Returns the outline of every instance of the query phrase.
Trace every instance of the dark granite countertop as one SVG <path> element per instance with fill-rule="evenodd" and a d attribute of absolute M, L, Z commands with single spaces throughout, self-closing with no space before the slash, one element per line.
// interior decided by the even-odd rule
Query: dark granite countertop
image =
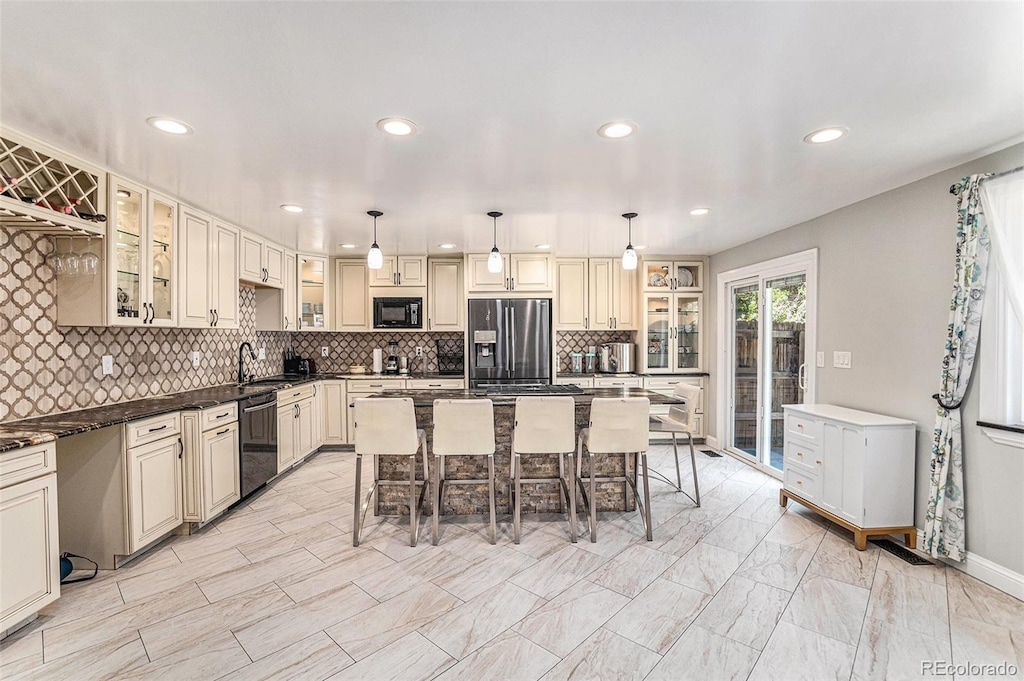
<path fill-rule="evenodd" d="M 480 395 L 471 390 L 390 390 L 380 393 L 376 393 L 367 397 L 389 397 L 412 398 L 415 407 L 431 406 L 436 399 L 467 399 L 486 398 L 491 400 L 495 406 L 511 406 L 515 404 L 516 396 L 500 395 Z M 680 402 L 674 398 L 660 393 L 639 388 L 600 388 L 598 389 L 585 389 L 582 393 L 566 395 L 575 399 L 577 407 L 588 406 L 595 397 L 619 398 L 628 397 L 647 397 L 652 404 L 670 404 Z"/>
<path fill-rule="evenodd" d="M 274 376 L 259 379 L 260 383 L 241 386 L 230 384 L 159 396 L 149 397 L 80 410 L 9 422 L 0 425 L 0 452 L 43 443 L 84 432 L 181 410 L 203 409 L 320 380 L 359 378 L 409 378 L 413 379 L 462 378 L 435 374 L 418 374 L 403 376 L 318 374 L 309 376 Z"/>
<path fill-rule="evenodd" d="M 672 378 L 677 377 L 710 376 L 708 372 L 668 373 L 623 373 L 619 374 L 609 373 L 585 373 L 559 372 L 556 378 L 593 378 L 636 377 L 655 377 Z"/>

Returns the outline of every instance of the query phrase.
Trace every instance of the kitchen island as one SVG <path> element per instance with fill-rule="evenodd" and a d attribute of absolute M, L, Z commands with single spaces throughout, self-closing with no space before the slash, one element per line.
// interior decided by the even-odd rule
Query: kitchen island
<path fill-rule="evenodd" d="M 425 429 L 428 445 L 428 453 L 432 458 L 433 402 L 437 399 L 491 399 L 494 408 L 496 452 L 495 456 L 496 502 L 498 513 L 507 513 L 509 499 L 509 477 L 515 396 L 503 395 L 480 395 L 471 390 L 396 391 L 373 394 L 373 398 L 409 398 L 413 400 L 418 428 Z M 560 496 L 558 486 L 551 484 L 531 484 L 524 478 L 558 478 L 558 455 L 525 455 L 521 458 L 522 466 L 522 513 L 559 512 Z M 570 395 L 575 401 L 576 433 L 589 425 L 591 401 L 597 397 L 621 398 L 626 397 L 647 397 L 652 405 L 678 403 L 677 398 L 638 388 L 616 389 L 587 389 L 580 393 Z M 443 515 L 487 514 L 488 494 L 486 485 L 447 485 L 442 510 Z M 633 496 L 623 481 L 598 484 L 598 511 L 622 511 L 635 509 Z M 447 457 L 445 467 L 446 479 L 486 479 L 486 458 L 478 456 Z M 408 515 L 407 490 L 392 485 L 379 488 L 375 508 L 377 515 Z M 408 464 L 397 457 L 380 457 L 379 473 L 381 480 L 408 481 Z M 598 476 L 625 476 L 627 463 L 623 456 L 604 456 L 596 464 Z M 424 473 L 417 458 L 418 477 Z M 584 458 L 583 471 L 587 475 L 588 461 Z M 629 474 L 633 472 L 633 463 L 630 457 Z"/>

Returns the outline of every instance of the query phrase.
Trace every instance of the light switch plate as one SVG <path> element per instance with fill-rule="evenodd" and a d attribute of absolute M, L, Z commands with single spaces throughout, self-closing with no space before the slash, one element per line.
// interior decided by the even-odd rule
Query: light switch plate
<path fill-rule="evenodd" d="M 329 351 L 327 346 L 322 346 L 321 349 L 321 356 L 324 357 L 328 357 L 329 355 Z"/>
<path fill-rule="evenodd" d="M 852 369 L 852 359 L 851 352 L 845 351 L 833 351 L 833 368 Z"/>
<path fill-rule="evenodd" d="M 816 366 L 819 368 L 825 368 L 825 351 L 818 351 L 816 354 Z"/>
<path fill-rule="evenodd" d="M 257 356 L 258 360 L 265 360 L 266 358 L 266 349 L 265 347 L 261 347 L 258 351 Z"/>
<path fill-rule="evenodd" d="M 192 366 L 194 368 L 199 368 L 201 360 L 200 352 L 194 350 L 190 355 Z"/>
<path fill-rule="evenodd" d="M 102 358 L 102 371 L 103 375 L 111 375 L 113 372 L 113 355 L 103 355 Z"/>

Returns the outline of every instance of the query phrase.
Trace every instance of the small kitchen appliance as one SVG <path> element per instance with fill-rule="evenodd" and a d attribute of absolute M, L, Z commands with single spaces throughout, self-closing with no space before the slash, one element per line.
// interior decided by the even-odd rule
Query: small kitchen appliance
<path fill-rule="evenodd" d="M 613 373 L 617 374 L 628 373 L 633 373 L 635 369 L 634 362 L 634 345 L 630 343 L 603 343 L 598 346 L 598 361 L 597 372 L 602 373 Z"/>
<path fill-rule="evenodd" d="M 398 342 L 393 340 L 388 343 L 388 355 L 385 363 L 384 372 L 386 374 L 398 375 L 399 371 L 399 358 L 397 354 L 398 350 Z"/>
<path fill-rule="evenodd" d="M 412 298 L 408 297 L 373 297 L 373 328 L 378 329 L 392 329 L 396 328 L 423 329 L 422 317 L 423 301 L 421 297 Z"/>

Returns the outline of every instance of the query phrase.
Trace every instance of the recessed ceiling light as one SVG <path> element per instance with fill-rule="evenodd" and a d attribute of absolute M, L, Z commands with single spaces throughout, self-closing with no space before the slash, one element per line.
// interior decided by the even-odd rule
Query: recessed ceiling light
<path fill-rule="evenodd" d="M 417 130 L 416 126 L 413 122 L 406 119 L 392 117 L 382 119 L 377 122 L 377 127 L 384 132 L 397 136 L 410 136 L 415 134 Z"/>
<path fill-rule="evenodd" d="M 147 119 L 147 123 L 159 130 L 169 134 L 180 135 L 191 134 L 194 129 L 186 123 L 175 119 L 164 117 L 152 117 Z"/>
<path fill-rule="evenodd" d="M 535 248 L 543 250 L 546 250 L 551 248 L 551 244 L 537 244 L 536 243 Z"/>
<path fill-rule="evenodd" d="M 342 243 L 344 244 L 340 244 L 340 247 L 344 249 L 354 249 L 358 247 L 358 244 L 346 243 Z"/>
<path fill-rule="evenodd" d="M 456 248 L 456 244 L 450 243 L 441 243 L 443 244 L 438 244 L 438 247 L 442 249 L 452 249 Z"/>
<path fill-rule="evenodd" d="M 636 124 L 628 121 L 613 121 L 605 124 L 599 128 L 598 133 L 599 136 L 612 139 L 617 139 L 626 137 L 632 134 L 637 128 Z"/>
<path fill-rule="evenodd" d="M 283 204 L 279 207 L 284 211 L 292 213 L 301 213 L 304 209 L 300 206 L 293 204 Z"/>
<path fill-rule="evenodd" d="M 804 137 L 804 142 L 812 144 L 821 144 L 834 141 L 842 137 L 848 133 L 848 129 L 844 127 L 828 127 L 810 133 Z"/>
<path fill-rule="evenodd" d="M 694 216 L 700 216 L 708 214 L 710 211 L 710 209 L 705 207 L 701 207 L 690 210 L 690 214 Z"/>

